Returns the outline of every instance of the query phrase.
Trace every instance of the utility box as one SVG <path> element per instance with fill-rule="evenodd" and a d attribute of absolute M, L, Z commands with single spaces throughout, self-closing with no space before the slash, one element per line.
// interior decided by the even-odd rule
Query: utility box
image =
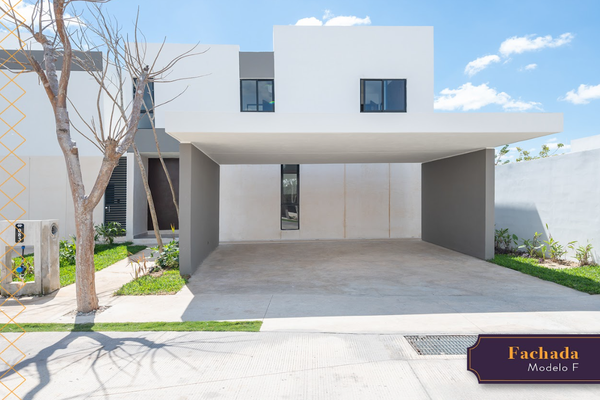
<path fill-rule="evenodd" d="M 31 295 L 42 295 L 50 293 L 60 288 L 59 251 L 59 234 L 58 220 L 24 220 L 14 223 L 4 220 L 0 222 L 0 246 L 4 248 L 0 274 L 1 283 L 0 288 L 1 294 L 5 296 L 11 294 L 16 296 Z M 34 281 L 22 283 L 18 278 L 13 281 L 11 269 L 13 265 L 12 260 L 21 256 L 21 246 L 33 247 Z M 15 261 L 15 268 L 21 261 Z"/>

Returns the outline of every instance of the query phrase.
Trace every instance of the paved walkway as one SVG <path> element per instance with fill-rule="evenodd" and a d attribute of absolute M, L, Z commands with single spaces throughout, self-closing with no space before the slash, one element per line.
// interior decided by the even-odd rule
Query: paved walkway
<path fill-rule="evenodd" d="M 384 240 L 374 241 L 239 244 L 220 246 L 202 265 L 186 287 L 176 295 L 158 296 L 111 296 L 114 291 L 131 279 L 131 268 L 125 260 L 96 273 L 100 304 L 110 308 L 95 316 L 84 317 L 81 321 L 124 322 L 206 320 L 264 320 L 262 331 L 294 332 L 379 333 L 600 333 L 600 296 L 586 294 L 417 240 Z M 22 300 L 27 308 L 17 319 L 22 322 L 74 322 L 75 288 L 71 285 L 50 296 Z M 7 303 L 2 309 L 14 316 L 20 309 L 17 305 Z"/>
<path fill-rule="evenodd" d="M 279 333 L 144 332 L 140 333 L 28 333 L 18 342 L 29 354 L 17 369 L 27 380 L 16 392 L 22 399 L 125 399 L 129 400 L 174 399 L 260 399 L 358 399 L 411 399 L 501 400 L 508 399 L 575 399 L 598 400 L 600 395 L 599 385 L 480 385 L 473 374 L 467 371 L 465 356 L 418 356 L 401 335 L 384 335 Z M 2 380 L 10 387 L 17 382 L 18 376 L 10 374 Z M 0 396 L 4 397 L 6 390 L 0 386 Z"/>

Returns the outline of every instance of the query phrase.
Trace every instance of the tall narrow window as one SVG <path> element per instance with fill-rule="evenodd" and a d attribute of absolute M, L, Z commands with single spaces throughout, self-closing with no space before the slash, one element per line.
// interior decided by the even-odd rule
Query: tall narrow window
<path fill-rule="evenodd" d="M 148 82 L 144 89 L 143 102 L 140 110 L 141 116 L 138 125 L 138 129 L 152 129 L 152 122 L 154 119 L 154 82 Z M 134 85 L 133 90 L 135 95 L 135 90 L 137 83 L 137 78 L 134 78 Z"/>
<path fill-rule="evenodd" d="M 270 79 L 241 79 L 241 111 L 246 112 L 274 112 L 274 80 Z"/>
<path fill-rule="evenodd" d="M 372 79 L 363 79 L 360 81 L 361 97 L 361 112 L 406 112 L 406 79 L 400 79 L 378 80 Z"/>
<path fill-rule="evenodd" d="M 281 230 L 299 230 L 299 165 L 283 164 L 281 167 Z"/>

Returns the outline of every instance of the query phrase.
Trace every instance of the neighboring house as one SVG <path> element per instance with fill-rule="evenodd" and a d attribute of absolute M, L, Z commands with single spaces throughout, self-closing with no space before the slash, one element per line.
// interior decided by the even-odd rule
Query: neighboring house
<path fill-rule="evenodd" d="M 562 131 L 562 114 L 524 113 L 434 113 L 433 27 L 274 27 L 274 52 L 240 53 L 238 45 L 198 45 L 203 54 L 180 61 L 169 80 L 201 76 L 194 79 L 150 86 L 148 94 L 156 104 L 169 102 L 143 118 L 136 139 L 154 186 L 161 230 L 177 224 L 158 163 L 154 135 L 147 127 L 147 117 L 153 117 L 163 152 L 179 189 L 181 264 L 182 273 L 192 273 L 219 242 L 407 238 L 414 237 L 481 258 L 493 257 L 494 211 L 494 147 Z M 120 219 L 126 226 L 129 239 L 149 234 L 148 210 L 136 162 L 129 153 L 115 174 L 105 200 L 106 212 L 96 221 Z M 167 44 L 157 64 L 166 63 L 176 55 L 191 49 L 191 45 Z M 148 45 L 148 57 L 157 53 L 160 45 Z M 126 207 L 122 206 L 122 195 L 126 191 Z M 185 93 L 168 103 L 185 89 Z"/>
<path fill-rule="evenodd" d="M 566 248 L 569 242 L 576 241 L 581 245 L 592 244 L 594 248 L 593 253 L 596 262 L 600 261 L 600 135 L 571 141 L 571 152 L 547 158 L 498 166 L 495 173 L 496 183 L 496 228 L 508 229 L 522 239 L 531 239 L 536 231 L 543 234 L 542 240 L 546 240 L 549 234 Z M 573 252 L 569 250 L 569 255 L 573 257 Z"/>

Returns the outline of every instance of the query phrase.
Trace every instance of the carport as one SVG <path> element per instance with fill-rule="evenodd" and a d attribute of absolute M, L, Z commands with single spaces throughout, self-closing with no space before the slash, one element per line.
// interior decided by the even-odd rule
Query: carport
<path fill-rule="evenodd" d="M 416 239 L 364 240 L 223 244 L 209 256 L 189 281 L 184 301 L 172 306 L 163 299 L 158 300 L 153 309 L 164 309 L 176 314 L 181 310 L 181 320 L 263 320 L 262 331 L 343 332 L 351 333 L 456 334 L 491 333 L 593 333 L 600 329 L 600 296 L 594 296 L 546 281 Z M 168 316 L 161 310 L 157 320 Z"/>
<path fill-rule="evenodd" d="M 191 275 L 211 252 L 219 246 L 219 216 L 220 164 L 316 164 L 339 163 L 421 163 L 422 240 L 482 259 L 493 258 L 494 214 L 494 148 L 501 145 L 551 134 L 562 131 L 562 114 L 530 113 L 453 113 L 395 113 L 379 115 L 358 114 L 226 113 L 170 112 L 166 114 L 166 132 L 180 141 L 180 261 L 182 273 Z"/>

